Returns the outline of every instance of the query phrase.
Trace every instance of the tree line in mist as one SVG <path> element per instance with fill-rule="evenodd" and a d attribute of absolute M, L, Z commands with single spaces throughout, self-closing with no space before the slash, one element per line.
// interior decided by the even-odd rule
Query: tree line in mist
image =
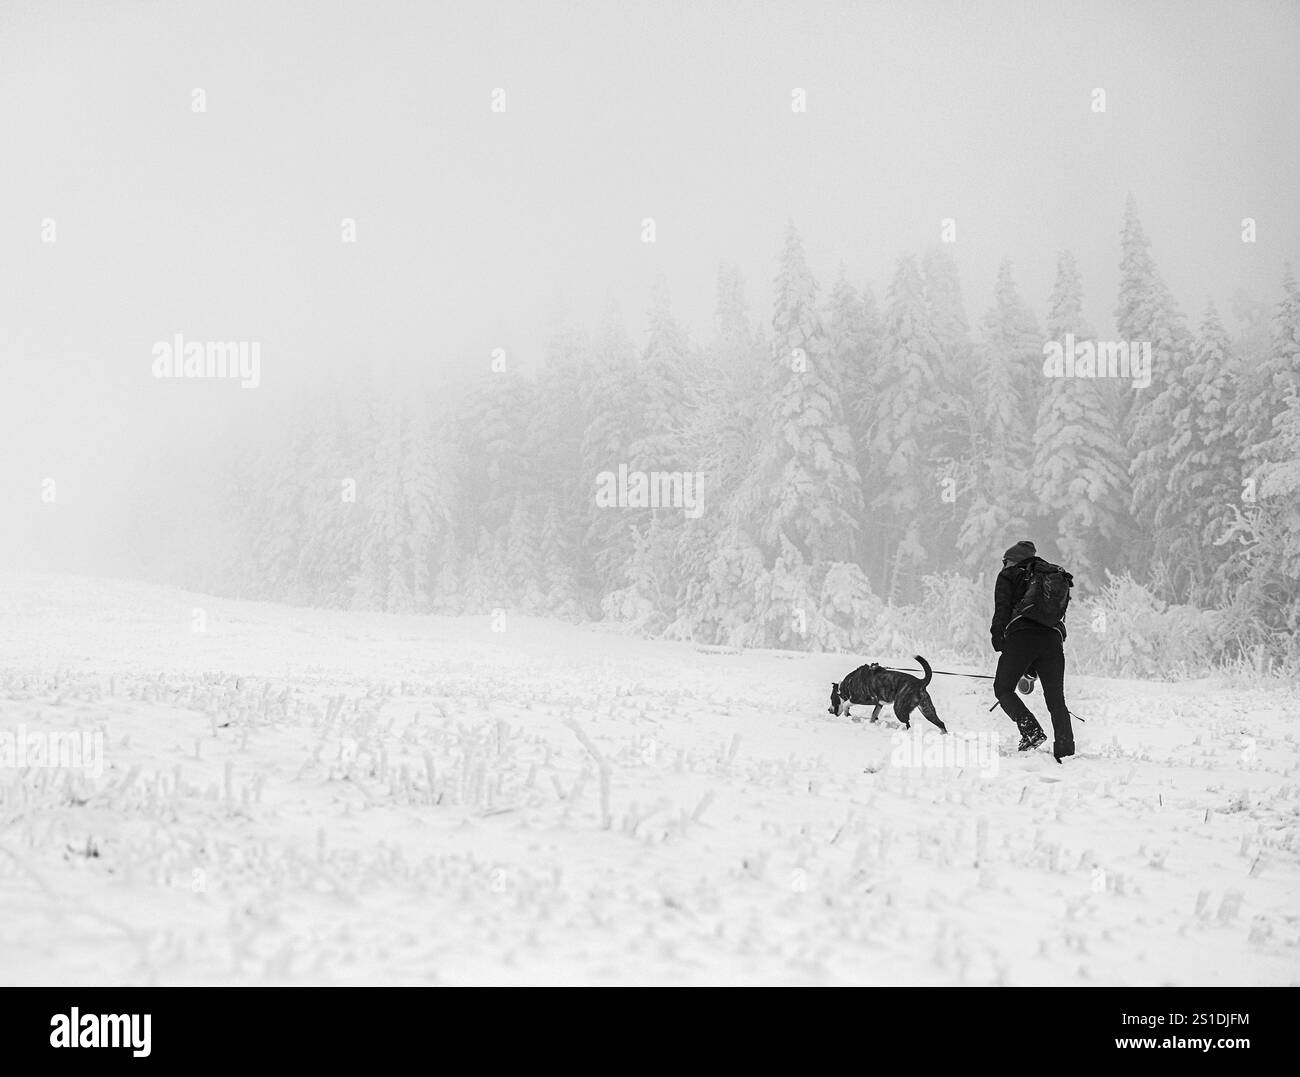
<path fill-rule="evenodd" d="M 1126 574 L 1161 602 L 1224 610 L 1225 649 L 1289 650 L 1300 604 L 1300 286 L 1288 270 L 1277 306 L 1242 299 L 1231 333 L 1212 304 L 1191 318 L 1165 287 L 1131 199 L 1120 229 L 1121 278 L 1115 309 L 1118 342 L 1149 345 L 1150 384 L 1135 390 L 1133 378 L 1044 375 L 1045 344 L 1097 341 L 1081 312 L 1085 283 L 1069 253 L 1062 253 L 1043 317 L 1025 305 L 1010 263 L 1003 264 L 982 315 L 970 322 L 955 264 L 943 246 L 899 260 L 882 301 L 843 277 L 819 287 L 792 225 L 778 254 L 772 311 L 751 312 L 738 269 L 719 269 L 712 338 L 696 345 L 674 321 L 665 283 L 652 290 L 645 343 L 635 344 L 614 307 L 594 327 L 560 325 L 535 376 L 489 369 L 471 390 L 450 395 L 432 385 L 371 383 L 316 396 L 238 459 L 223 476 L 221 504 L 205 526 L 211 539 L 184 582 L 225 593 L 317 605 L 402 612 L 481 613 L 494 610 L 625 621 L 646 633 L 737 645 L 854 649 L 863 623 L 891 606 L 943 601 L 946 580 L 996 572 L 1003 549 L 1024 536 L 1071 569 L 1083 597 Z M 695 508 L 612 506 L 596 489 L 621 467 L 626 473 L 699 475 Z"/>

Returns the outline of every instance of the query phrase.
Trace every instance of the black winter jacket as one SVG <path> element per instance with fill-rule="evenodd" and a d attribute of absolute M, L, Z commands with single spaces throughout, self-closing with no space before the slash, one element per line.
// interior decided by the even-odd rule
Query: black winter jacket
<path fill-rule="evenodd" d="M 1002 569 L 995 580 L 994 613 L 990 628 L 992 645 L 995 651 L 1002 651 L 1005 635 L 1027 627 L 1042 627 L 1035 622 L 1014 615 L 1014 606 L 1024 594 L 1029 581 L 1029 572 L 1036 563 L 1045 563 L 1042 558 L 1033 557 Z M 1063 619 L 1053 626 L 1063 640 L 1067 637 Z"/>

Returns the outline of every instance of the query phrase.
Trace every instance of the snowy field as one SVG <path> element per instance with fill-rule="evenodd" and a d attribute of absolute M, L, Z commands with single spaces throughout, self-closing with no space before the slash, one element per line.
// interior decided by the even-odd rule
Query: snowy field
<path fill-rule="evenodd" d="M 858 662 L 841 656 L 725 653 L 533 619 L 403 617 L 300 610 L 104 580 L 7 574 L 0 582 L 0 801 L 0 980 L 7 984 L 535 984 L 1294 984 L 1300 981 L 1300 751 L 1296 691 L 1202 680 L 1178 685 L 1066 677 L 1081 755 L 1060 767 L 1046 751 L 1017 756 L 1011 722 L 989 711 L 989 683 L 937 676 L 931 693 L 952 734 L 947 745 L 899 744 L 888 708 L 877 726 L 830 717 L 827 687 Z M 35 766 L 58 732 L 89 751 L 78 768 Z M 910 666 L 907 653 L 861 657 Z M 1028 700 L 1050 730 L 1039 695 Z"/>

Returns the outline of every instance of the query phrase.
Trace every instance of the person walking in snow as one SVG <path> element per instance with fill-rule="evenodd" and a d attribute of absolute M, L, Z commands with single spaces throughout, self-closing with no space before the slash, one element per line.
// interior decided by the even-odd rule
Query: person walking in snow
<path fill-rule="evenodd" d="M 1063 643 L 1067 635 L 1063 617 L 1048 625 L 1018 610 L 1037 571 L 1055 570 L 1068 580 L 1068 575 L 1037 556 L 1034 542 L 1022 540 L 1006 550 L 995 584 L 994 611 L 991 627 L 992 647 L 1000 656 L 994 680 L 994 691 L 1001 708 L 1016 724 L 1021 734 L 1019 751 L 1032 750 L 1044 742 L 1047 737 L 1035 716 L 1017 694 L 1017 685 L 1027 692 L 1032 690 L 1034 671 L 1042 683 L 1044 698 L 1052 720 L 1054 736 L 1053 754 L 1057 761 L 1074 754 L 1073 732 L 1063 690 L 1065 663 Z"/>

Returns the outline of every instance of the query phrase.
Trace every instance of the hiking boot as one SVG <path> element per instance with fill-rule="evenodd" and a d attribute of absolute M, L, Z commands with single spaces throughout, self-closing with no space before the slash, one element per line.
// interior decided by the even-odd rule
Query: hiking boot
<path fill-rule="evenodd" d="M 1073 756 L 1075 752 L 1073 743 L 1054 742 L 1053 753 L 1055 759 L 1059 764 L 1063 758 Z"/>
<path fill-rule="evenodd" d="M 1040 728 L 1036 728 L 1023 733 L 1018 748 L 1021 752 L 1033 750 L 1046 741 L 1046 733 Z"/>
<path fill-rule="evenodd" d="M 1032 693 L 1036 680 L 1036 673 L 1027 673 L 1019 679 L 1017 687 L 1020 694 L 1027 695 Z"/>

